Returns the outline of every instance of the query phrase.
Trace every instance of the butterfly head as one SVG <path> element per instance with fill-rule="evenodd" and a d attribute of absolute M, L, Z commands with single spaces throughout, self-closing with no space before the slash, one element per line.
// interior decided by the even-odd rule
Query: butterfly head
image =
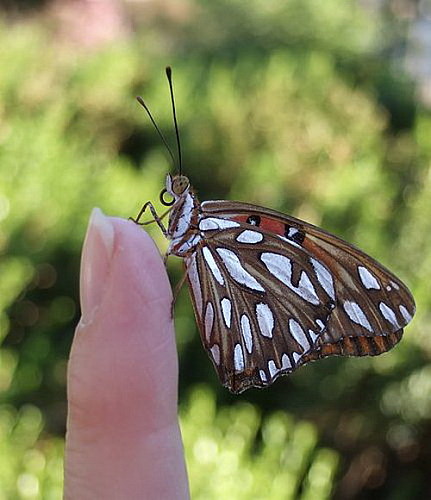
<path fill-rule="evenodd" d="M 187 176 L 181 175 L 177 175 L 173 176 L 169 173 L 166 178 L 166 182 L 165 189 L 161 192 L 160 197 L 161 202 L 165 205 L 168 206 L 172 205 L 181 198 L 188 193 L 190 186 L 190 182 Z M 172 196 L 172 200 L 170 201 L 165 200 L 164 196 L 166 193 Z"/>

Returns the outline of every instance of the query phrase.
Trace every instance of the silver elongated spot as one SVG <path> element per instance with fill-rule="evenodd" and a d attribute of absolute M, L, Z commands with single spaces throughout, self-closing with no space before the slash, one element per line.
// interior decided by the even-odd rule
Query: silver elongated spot
<path fill-rule="evenodd" d="M 320 319 L 316 319 L 315 322 L 320 329 L 321 332 L 325 329 L 325 325 L 323 321 Z"/>
<path fill-rule="evenodd" d="M 196 307 L 196 311 L 199 317 L 202 318 L 202 311 L 203 301 L 201 287 L 198 270 L 197 268 L 196 255 L 193 255 L 191 258 L 186 260 L 187 271 L 189 280 L 191 286 Z"/>
<path fill-rule="evenodd" d="M 256 315 L 260 331 L 263 336 L 270 338 L 272 338 L 273 334 L 274 324 L 274 317 L 272 312 L 270 308 L 267 304 L 263 303 L 258 303 L 256 306 Z"/>
<path fill-rule="evenodd" d="M 208 302 L 206 308 L 204 323 L 205 323 L 205 333 L 208 344 L 210 341 L 211 335 L 214 323 L 214 310 L 211 302 Z"/>
<path fill-rule="evenodd" d="M 342 304 L 344 309 L 351 321 L 365 328 L 372 333 L 373 331 L 368 319 L 364 312 L 358 304 L 354 302 L 350 301 L 346 301 Z"/>
<path fill-rule="evenodd" d="M 268 370 L 271 378 L 273 378 L 278 372 L 279 371 L 274 361 L 275 360 L 269 360 L 268 363 Z"/>
<path fill-rule="evenodd" d="M 203 217 L 199 222 L 199 229 L 202 231 L 220 230 L 232 228 L 239 227 L 240 224 L 234 221 L 220 218 L 212 217 Z"/>
<path fill-rule="evenodd" d="M 331 299 L 335 300 L 335 293 L 333 279 L 332 275 L 328 269 L 322 263 L 312 257 L 310 260 L 315 272 L 317 278 L 320 284 Z"/>
<path fill-rule="evenodd" d="M 308 332 L 311 339 L 313 343 L 314 344 L 319 337 L 320 336 L 313 331 L 314 330 L 309 329 Z"/>
<path fill-rule="evenodd" d="M 366 289 L 380 289 L 380 286 L 377 280 L 373 274 L 366 268 L 362 266 L 358 266 L 358 273 L 361 281 L 363 285 Z"/>
<path fill-rule="evenodd" d="M 295 365 L 299 359 L 300 359 L 302 355 L 295 352 L 293 352 L 292 355 Z"/>
<path fill-rule="evenodd" d="M 263 241 L 264 238 L 262 233 L 250 230 L 245 230 L 236 237 L 236 241 L 240 243 L 253 244 L 259 243 Z"/>
<path fill-rule="evenodd" d="M 404 305 L 401 304 L 399 307 L 400 312 L 404 319 L 405 319 L 406 323 L 410 322 L 412 318 L 412 316 Z"/>
<path fill-rule="evenodd" d="M 211 348 L 210 350 L 213 358 L 216 364 L 219 365 L 220 363 L 220 349 L 218 345 L 216 344 L 214 344 Z"/>
<path fill-rule="evenodd" d="M 285 352 L 282 356 L 281 360 L 282 364 L 281 369 L 283 370 L 290 369 L 292 366 L 291 362 L 287 354 Z"/>
<path fill-rule="evenodd" d="M 244 358 L 242 348 L 240 344 L 236 344 L 234 350 L 234 367 L 236 372 L 242 372 L 244 369 Z"/>
<path fill-rule="evenodd" d="M 259 370 L 259 374 L 262 382 L 266 383 L 267 381 L 267 379 L 266 374 L 264 370 Z"/>
<path fill-rule="evenodd" d="M 298 286 L 294 286 L 291 281 L 292 275 L 292 263 L 289 258 L 279 254 L 269 252 L 265 252 L 261 254 L 261 259 L 271 274 L 302 298 L 311 304 L 318 305 L 320 301 L 308 276 L 303 270 L 301 274 Z"/>
<path fill-rule="evenodd" d="M 202 238 L 199 234 L 194 234 L 193 236 L 183 242 L 179 247 L 175 249 L 175 253 L 178 255 L 179 254 L 183 254 L 190 250 L 190 249 L 194 247 L 200 242 Z M 171 246 L 171 247 L 175 245 L 176 241 L 177 240 L 173 240 Z"/>
<path fill-rule="evenodd" d="M 298 293 L 306 300 L 313 303 L 319 303 L 319 299 L 316 293 L 313 285 L 309 277 L 305 271 L 302 271 L 299 282 L 298 287 Z"/>
<path fill-rule="evenodd" d="M 228 272 L 233 279 L 237 282 L 253 290 L 264 292 L 264 288 L 260 284 L 242 265 L 237 255 L 232 251 L 225 248 L 217 248 L 216 250 L 223 262 Z"/>
<path fill-rule="evenodd" d="M 302 348 L 304 353 L 310 349 L 310 345 L 305 333 L 301 325 L 293 318 L 289 318 L 289 330 L 291 334 L 296 341 Z"/>
<path fill-rule="evenodd" d="M 253 347 L 253 343 L 251 327 L 250 321 L 247 315 L 243 314 L 240 321 L 241 325 L 241 331 L 248 353 L 251 354 Z"/>
<path fill-rule="evenodd" d="M 230 300 L 230 299 L 226 298 L 226 297 L 221 300 L 221 306 L 223 318 L 225 324 L 227 328 L 231 328 L 231 316 L 232 304 Z"/>
<path fill-rule="evenodd" d="M 399 324 L 395 314 L 393 310 L 386 304 L 384 302 L 380 302 L 379 305 L 379 309 L 384 318 L 394 326 L 399 329 Z"/>
<path fill-rule="evenodd" d="M 278 235 L 279 238 L 284 241 L 291 245 L 296 247 L 300 249 L 302 249 L 301 245 L 300 245 L 294 241 L 285 237 L 286 236 Z"/>
<path fill-rule="evenodd" d="M 214 277 L 220 285 L 224 285 L 224 279 L 218 266 L 209 248 L 205 246 L 202 249 L 203 254 L 204 258 Z"/>

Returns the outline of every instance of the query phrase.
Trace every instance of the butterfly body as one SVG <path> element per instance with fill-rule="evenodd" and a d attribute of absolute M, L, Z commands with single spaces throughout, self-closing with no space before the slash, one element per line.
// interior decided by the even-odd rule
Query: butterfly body
<path fill-rule="evenodd" d="M 326 231 L 300 220 L 269 209 L 241 202 L 221 201 L 199 202 L 186 176 L 167 176 L 165 191 L 173 197 L 166 236 L 171 240 L 168 252 L 184 259 L 193 305 L 203 344 L 211 359 L 222 383 L 236 394 L 250 387 L 266 387 L 282 374 L 290 373 L 307 362 L 332 355 L 377 355 L 390 349 L 401 339 L 403 328 L 411 319 L 415 310 L 413 298 L 404 284 L 389 271 L 363 252 Z"/>

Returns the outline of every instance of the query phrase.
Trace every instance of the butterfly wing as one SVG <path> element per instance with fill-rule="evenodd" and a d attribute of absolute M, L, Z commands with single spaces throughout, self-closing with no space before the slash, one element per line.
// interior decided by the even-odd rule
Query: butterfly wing
<path fill-rule="evenodd" d="M 195 311 L 203 343 L 213 361 L 221 382 L 233 392 L 241 392 L 251 386 L 263 387 L 271 383 L 281 374 L 291 372 L 302 363 L 302 359 L 314 351 L 335 306 L 335 293 L 329 270 L 310 255 L 308 251 L 294 243 L 287 242 L 275 235 L 256 230 L 248 224 L 214 217 L 203 216 L 199 224 L 202 238 L 192 254 L 185 261 Z M 267 269 L 276 265 L 279 279 L 275 286 L 274 276 Z M 316 278 L 319 273 L 327 278 L 320 281 Z"/>
<path fill-rule="evenodd" d="M 315 348 L 302 357 L 298 365 L 317 358 L 332 355 L 376 355 L 388 350 L 400 340 L 403 332 L 403 327 L 408 324 L 415 312 L 415 306 L 413 298 L 406 286 L 388 270 L 372 258 L 352 245 L 317 227 L 295 218 L 264 208 L 244 203 L 224 201 L 202 203 L 202 212 L 204 217 L 216 217 L 245 224 L 252 223 L 253 227 L 266 234 L 285 238 L 286 244 L 296 244 L 297 256 L 303 263 L 303 257 L 315 260 L 325 267 L 314 278 L 323 285 L 327 277 L 325 270 L 329 271 L 335 289 L 335 307 L 327 319 L 323 333 L 316 342 Z M 299 248 L 308 253 L 300 257 Z M 277 273 L 275 267 L 272 271 L 275 278 Z"/>

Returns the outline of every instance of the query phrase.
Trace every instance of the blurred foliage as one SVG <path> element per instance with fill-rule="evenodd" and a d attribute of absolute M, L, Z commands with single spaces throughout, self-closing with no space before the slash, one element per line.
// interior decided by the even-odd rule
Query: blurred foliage
<path fill-rule="evenodd" d="M 40 409 L 31 405 L 23 405 L 19 410 L 7 405 L 1 405 L 0 410 L 0 500 L 15 499 L 42 498 L 48 500 L 60 499 L 62 495 L 63 440 L 57 437 L 47 436 L 43 433 L 44 422 Z"/>
<path fill-rule="evenodd" d="M 411 83 L 386 57 L 400 33 L 387 29 L 386 20 L 359 7 L 357 2 L 299 0 L 258 2 L 189 0 L 182 21 L 157 12 L 135 24 L 140 28 L 131 35 L 96 51 L 84 52 L 54 42 L 46 17 L 0 25 L 0 68 L 0 401 L 0 430 L 1 434 L 0 493 L 5 498 L 58 498 L 61 445 L 58 438 L 65 426 L 65 367 L 74 327 L 79 317 L 78 284 L 80 250 L 90 209 L 99 205 L 106 213 L 124 217 L 135 214 L 144 200 L 156 200 L 169 166 L 167 155 L 144 113 L 132 98 L 143 93 L 169 141 L 174 144 L 167 87 L 162 71 L 167 62 L 173 65 L 186 171 L 202 200 L 222 198 L 244 200 L 278 209 L 325 227 L 363 248 L 402 276 L 413 290 L 419 311 L 400 346 L 377 359 L 328 359 L 304 368 L 265 391 L 251 390 L 236 399 L 221 388 L 202 348 L 186 291 L 179 298 L 176 313 L 180 359 L 182 424 L 192 488 L 196 498 L 215 498 L 242 486 L 235 498 L 300 498 L 331 497 L 425 498 L 430 489 L 431 447 L 430 297 L 428 278 L 431 273 L 431 115 L 415 102 Z M 172 259 L 170 270 L 175 281 L 182 271 L 178 259 Z M 153 234 L 162 251 L 167 244 L 156 230 Z M 225 473 L 233 467 L 238 473 L 236 484 Z M 272 497 L 265 496 L 269 480 L 274 487 Z M 211 389 L 192 389 L 203 380 Z"/>
<path fill-rule="evenodd" d="M 195 499 L 207 499 L 234 498 L 238 500 L 254 498 L 281 499 L 291 499 L 300 498 L 304 500 L 316 498 L 323 500 L 330 498 L 334 474 L 337 468 L 338 458 L 334 451 L 317 447 L 317 434 L 313 425 L 305 421 L 297 422 L 286 412 L 277 412 L 262 420 L 256 407 L 248 403 L 241 403 L 217 410 L 213 393 L 205 388 L 198 388 L 193 391 L 181 414 L 181 425 L 186 453 L 186 458 L 190 473 L 191 497 Z"/>

